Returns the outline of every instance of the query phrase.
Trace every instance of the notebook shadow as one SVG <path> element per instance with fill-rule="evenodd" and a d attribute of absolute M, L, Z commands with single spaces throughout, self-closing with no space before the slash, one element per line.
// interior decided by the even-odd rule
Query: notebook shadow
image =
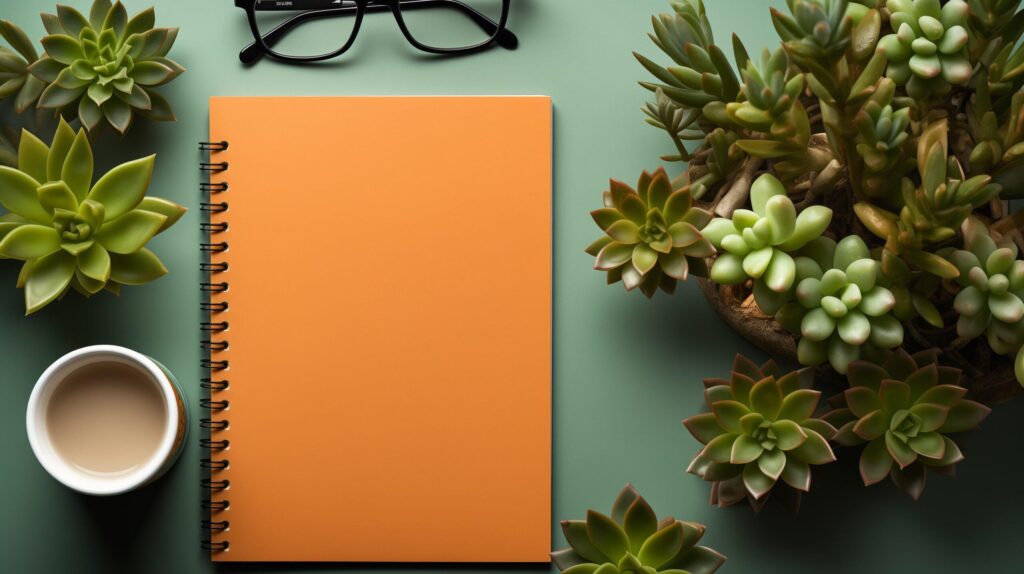
<path fill-rule="evenodd" d="M 220 563 L 215 566 L 216 571 L 225 573 L 236 572 L 326 572 L 330 571 L 400 572 L 428 573 L 435 572 L 478 572 L 482 571 L 536 573 L 550 571 L 551 565 L 547 563 L 525 564 L 463 563 L 440 563 L 427 566 L 413 563 L 333 563 L 329 562 L 313 563 L 240 563 L 230 564 Z"/>

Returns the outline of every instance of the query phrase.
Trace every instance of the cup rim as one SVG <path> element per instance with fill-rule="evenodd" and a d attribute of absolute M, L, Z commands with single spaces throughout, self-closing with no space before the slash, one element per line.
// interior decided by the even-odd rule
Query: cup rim
<path fill-rule="evenodd" d="M 26 416 L 26 426 L 30 445 L 37 460 L 51 476 L 69 488 L 90 495 L 107 496 L 125 493 L 145 484 L 159 474 L 172 452 L 177 436 L 179 421 L 178 399 L 170 378 L 155 361 L 142 354 L 127 348 L 115 345 L 93 345 L 74 350 L 57 359 L 40 375 L 30 395 Z M 74 368 L 97 362 L 104 359 L 129 364 L 145 372 L 158 387 L 164 400 L 166 417 L 164 429 L 159 445 L 148 460 L 130 472 L 108 477 L 95 476 L 74 467 L 59 456 L 49 438 L 46 416 L 46 412 L 52 392 Z"/>

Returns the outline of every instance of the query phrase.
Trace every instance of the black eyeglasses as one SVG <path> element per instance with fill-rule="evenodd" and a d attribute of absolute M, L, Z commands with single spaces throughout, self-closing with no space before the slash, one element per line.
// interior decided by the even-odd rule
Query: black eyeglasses
<path fill-rule="evenodd" d="M 244 48 L 238 56 L 243 63 L 253 63 L 265 54 L 284 61 L 309 62 L 333 58 L 343 53 L 351 47 L 366 13 L 391 11 L 407 40 L 419 50 L 437 54 L 460 54 L 474 52 L 497 45 L 507 49 L 515 49 L 518 43 L 516 36 L 505 28 L 511 0 L 235 0 L 235 6 L 245 9 L 255 41 Z"/>

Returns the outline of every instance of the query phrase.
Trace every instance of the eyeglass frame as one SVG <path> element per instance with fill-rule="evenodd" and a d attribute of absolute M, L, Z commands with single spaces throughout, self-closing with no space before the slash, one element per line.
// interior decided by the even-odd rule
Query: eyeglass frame
<path fill-rule="evenodd" d="M 496 22 L 460 0 L 342 0 L 348 4 L 335 8 L 323 8 L 322 3 L 328 0 L 235 0 L 235 6 L 245 10 L 254 41 L 240 51 L 239 58 L 243 63 L 252 64 L 264 55 L 286 62 L 315 62 L 335 58 L 346 52 L 352 45 L 359 32 L 363 17 L 368 12 L 391 11 L 406 40 L 416 48 L 424 52 L 443 55 L 468 54 L 486 49 L 495 44 L 506 49 L 515 49 L 518 45 L 518 39 L 506 26 L 510 9 L 511 0 L 502 0 L 501 18 Z M 428 46 L 418 41 L 409 30 L 401 13 L 403 3 L 416 9 L 455 8 L 491 35 L 488 39 L 472 46 L 457 48 L 443 48 Z M 335 51 L 313 56 L 292 56 L 277 52 L 270 46 L 295 27 L 308 20 L 320 17 L 333 16 L 335 12 L 355 11 L 352 31 L 344 45 Z M 263 35 L 256 20 L 256 11 L 295 11 L 306 10 L 282 22 Z M 260 8 L 261 1 L 267 8 Z"/>

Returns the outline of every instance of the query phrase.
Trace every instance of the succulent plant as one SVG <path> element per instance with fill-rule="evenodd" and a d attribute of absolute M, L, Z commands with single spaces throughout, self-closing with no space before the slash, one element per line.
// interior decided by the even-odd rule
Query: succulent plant
<path fill-rule="evenodd" d="M 780 479 L 798 492 L 808 492 L 811 481 L 811 466 L 833 462 L 835 457 L 828 442 L 836 431 L 830 424 L 814 417 L 821 393 L 808 388 L 813 377 L 807 369 L 780 375 L 775 364 L 771 361 L 759 367 L 748 359 L 737 354 L 730 380 L 710 379 L 705 381 L 705 399 L 711 411 L 685 419 L 684 424 L 693 436 L 705 446 L 690 464 L 687 471 L 713 483 L 712 502 L 724 507 L 747 499 L 758 509 Z"/>
<path fill-rule="evenodd" d="M 796 279 L 796 265 L 789 253 L 799 249 L 820 235 L 827 227 L 831 219 L 831 210 L 822 206 L 810 206 L 797 214 L 793 203 L 786 194 L 785 188 L 778 179 L 767 173 L 757 178 L 751 188 L 752 210 L 738 209 L 733 214 L 732 219 L 718 218 L 711 221 L 703 231 L 705 237 L 721 252 L 711 268 L 711 280 L 721 284 L 738 284 L 753 278 L 755 298 L 766 313 L 774 313 L 779 305 L 779 294 L 788 292 Z"/>
<path fill-rule="evenodd" d="M 856 151 L 864 161 L 865 171 L 862 189 L 867 197 L 883 199 L 891 202 L 898 201 L 899 187 L 899 177 L 892 174 L 906 173 L 910 159 L 910 126 L 911 120 L 909 108 L 895 109 L 893 101 L 895 86 L 891 79 L 885 78 L 879 81 L 879 86 L 853 119 L 858 132 L 856 143 Z"/>
<path fill-rule="evenodd" d="M 885 249 L 894 256 L 901 257 L 924 271 L 943 278 L 955 278 L 959 273 L 953 265 L 929 249 L 955 237 L 956 231 L 975 208 L 985 204 L 1001 190 L 1001 186 L 992 183 L 989 175 L 978 175 L 967 179 L 956 156 L 949 156 L 947 146 L 947 121 L 941 120 L 931 124 L 921 136 L 917 151 L 917 162 L 921 180 L 920 186 L 907 177 L 902 182 L 903 206 L 898 216 L 871 203 L 861 202 L 853 206 L 858 218 L 873 234 L 886 241 Z"/>
<path fill-rule="evenodd" d="M 804 67 L 815 69 L 830 67 L 842 56 L 850 42 L 853 19 L 848 14 L 848 0 L 786 0 L 792 17 L 772 8 L 771 18 L 787 52 Z"/>
<path fill-rule="evenodd" d="M 968 340 L 986 334 L 991 349 L 999 354 L 1015 353 L 1024 343 L 1024 273 L 1024 261 L 1018 259 L 1018 249 L 1015 243 L 998 237 L 993 239 L 983 222 L 975 218 L 969 218 L 962 226 L 965 249 L 955 251 L 948 257 L 960 272 L 957 282 L 961 288 L 954 301 L 954 309 L 958 312 L 957 335 Z"/>
<path fill-rule="evenodd" d="M 838 408 L 824 416 L 838 428 L 834 441 L 843 446 L 866 444 L 860 456 L 860 472 L 865 485 L 875 484 L 890 476 L 897 486 L 915 499 L 919 498 L 925 485 L 926 469 L 948 473 L 964 458 L 958 445 L 946 435 L 974 429 L 989 414 L 990 409 L 982 404 L 963 398 L 966 391 L 959 383 L 961 373 L 958 369 L 938 365 L 937 352 L 927 351 L 911 355 L 898 348 L 881 365 L 859 360 L 850 365 L 848 374 L 850 388 L 835 397 Z"/>
<path fill-rule="evenodd" d="M 0 37 L 4 38 L 13 50 L 0 45 L 0 100 L 14 96 L 14 109 L 20 114 L 35 105 L 46 84 L 29 73 L 29 66 L 38 60 L 38 54 L 32 42 L 21 28 L 6 20 L 0 20 Z"/>
<path fill-rule="evenodd" d="M 113 4 L 108 0 L 94 0 L 88 19 L 72 7 L 58 5 L 57 14 L 42 14 L 43 22 L 49 34 L 41 40 L 47 54 L 29 68 L 33 75 L 48 84 L 39 99 L 39 107 L 60 110 L 76 106 L 78 117 L 86 128 L 91 131 L 106 122 L 122 134 L 129 128 L 136 114 L 158 121 L 173 121 L 175 117 L 167 100 L 154 89 L 171 81 L 186 70 L 167 56 L 177 36 L 178 28 L 154 28 L 155 12 L 151 7 L 130 18 L 124 5 L 119 1 Z"/>
<path fill-rule="evenodd" d="M 552 553 L 552 560 L 563 574 L 714 574 L 727 559 L 713 549 L 697 545 L 706 530 L 703 525 L 667 517 L 659 520 L 653 509 L 633 486 L 627 484 L 616 498 L 609 516 L 594 510 L 588 510 L 586 520 L 567 520 L 560 523 L 569 547 Z"/>
<path fill-rule="evenodd" d="M 594 268 L 607 271 L 609 284 L 622 280 L 627 291 L 638 287 L 646 296 L 652 297 L 659 287 L 669 293 L 674 291 L 677 280 L 685 280 L 691 272 L 701 276 L 708 274 L 705 259 L 714 254 L 714 247 L 699 231 L 712 218 L 708 212 L 692 204 L 703 193 L 704 187 L 687 185 L 675 190 L 664 168 L 660 168 L 652 174 L 645 171 L 640 177 L 636 190 L 617 180 L 611 180 L 610 189 L 604 193 L 604 207 L 590 213 L 605 234 L 585 250 L 596 257 Z"/>
<path fill-rule="evenodd" d="M 896 303 L 893 292 L 878 284 L 880 264 L 872 258 L 864 241 L 859 236 L 847 236 L 838 242 L 822 237 L 809 244 L 797 261 L 797 285 L 794 292 L 796 301 L 788 304 L 779 313 L 778 320 L 785 327 L 801 336 L 798 346 L 798 360 L 805 365 L 818 365 L 827 361 L 840 373 L 845 373 L 850 362 L 875 349 L 889 349 L 899 346 L 903 340 L 903 326 L 891 313 Z"/>
<path fill-rule="evenodd" d="M 634 57 L 662 83 L 641 82 L 642 86 L 654 92 L 660 89 L 671 99 L 684 108 L 700 109 L 710 102 L 732 102 L 739 92 L 739 80 L 732 66 L 720 48 L 715 43 L 702 0 L 682 0 L 671 3 L 675 14 L 663 14 L 659 17 L 652 17 L 653 33 L 648 36 L 677 65 L 663 67 L 641 54 L 634 52 Z M 743 67 L 746 53 L 738 39 L 734 35 L 734 48 L 739 68 Z"/>
<path fill-rule="evenodd" d="M 890 24 L 895 32 L 882 38 L 879 44 L 889 61 L 887 76 L 901 86 L 905 85 L 909 96 L 916 98 L 934 98 L 948 92 L 950 84 L 964 85 L 971 79 L 972 69 L 967 52 L 969 38 L 967 26 L 970 9 L 964 0 L 950 0 L 942 4 L 937 0 L 888 0 L 886 5 L 890 13 Z"/>
<path fill-rule="evenodd" d="M 36 312 L 61 296 L 71 287 L 87 297 L 104 289 L 118 293 L 121 285 L 136 285 L 149 282 L 167 273 L 167 269 L 152 251 L 144 248 L 149 239 L 173 225 L 187 209 L 170 201 L 145 195 L 151 179 L 155 155 L 116 166 L 93 183 L 93 153 L 84 128 L 75 133 L 63 119 L 49 147 L 28 131 L 23 132 L 19 148 L 19 168 L 0 166 L 0 204 L 9 211 L 0 221 L 0 256 L 25 261 L 17 284 L 24 289 L 27 315 Z"/>

